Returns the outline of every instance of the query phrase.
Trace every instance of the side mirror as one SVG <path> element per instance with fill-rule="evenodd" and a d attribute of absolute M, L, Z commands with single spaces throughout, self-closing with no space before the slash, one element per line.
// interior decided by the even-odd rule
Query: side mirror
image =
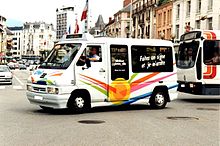
<path fill-rule="evenodd" d="M 86 65 L 86 67 L 89 68 L 91 67 L 91 63 L 89 59 L 86 59 L 86 63 L 85 61 Z"/>
<path fill-rule="evenodd" d="M 76 64 L 78 66 L 84 66 L 85 64 L 85 62 L 81 60 L 78 60 Z"/>

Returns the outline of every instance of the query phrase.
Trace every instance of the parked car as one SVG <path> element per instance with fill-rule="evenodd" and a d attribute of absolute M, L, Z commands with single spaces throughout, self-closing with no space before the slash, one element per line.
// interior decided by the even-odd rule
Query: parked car
<path fill-rule="evenodd" d="M 10 62 L 7 64 L 10 69 L 10 70 L 14 70 L 15 68 L 15 63 L 14 62 Z"/>
<path fill-rule="evenodd" d="M 7 66 L 11 69 L 9 70 L 14 70 L 15 68 L 14 64 L 10 64 Z"/>
<path fill-rule="evenodd" d="M 29 62 L 25 62 L 26 67 L 29 67 L 30 65 L 30 63 Z"/>
<path fill-rule="evenodd" d="M 8 66 L 6 65 L 0 65 L 0 83 L 5 83 L 12 84 L 12 81 L 13 75 Z"/>
<path fill-rule="evenodd" d="M 26 70 L 27 69 L 26 65 L 22 64 L 19 64 L 19 69 L 22 70 Z"/>
<path fill-rule="evenodd" d="M 17 63 L 15 63 L 14 67 L 15 65 L 15 69 L 19 69 L 19 64 Z"/>

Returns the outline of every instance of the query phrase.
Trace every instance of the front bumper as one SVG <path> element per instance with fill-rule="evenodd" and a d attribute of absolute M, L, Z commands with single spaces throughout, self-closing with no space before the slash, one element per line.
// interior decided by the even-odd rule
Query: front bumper
<path fill-rule="evenodd" d="M 63 94 L 61 95 L 57 94 L 59 95 L 53 94 L 45 94 L 33 92 L 28 91 L 27 90 L 26 95 L 31 104 L 33 104 L 41 106 L 49 107 L 57 109 L 66 108 L 67 108 L 67 103 L 70 96 L 70 94 Z"/>

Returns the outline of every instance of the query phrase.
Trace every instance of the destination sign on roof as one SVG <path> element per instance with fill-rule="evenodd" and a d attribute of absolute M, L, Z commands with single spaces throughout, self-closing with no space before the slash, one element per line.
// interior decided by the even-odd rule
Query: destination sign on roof
<path fill-rule="evenodd" d="M 190 40 L 195 39 L 201 38 L 201 31 L 192 31 L 194 32 L 190 32 L 185 34 L 181 36 L 180 41 Z"/>

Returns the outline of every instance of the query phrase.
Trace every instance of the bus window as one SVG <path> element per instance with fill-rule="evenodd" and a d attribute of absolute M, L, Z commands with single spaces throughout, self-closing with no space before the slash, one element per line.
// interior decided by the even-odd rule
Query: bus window
<path fill-rule="evenodd" d="M 203 60 L 206 65 L 220 65 L 220 41 L 218 40 L 219 41 L 213 40 L 205 40 L 203 46 L 204 50 L 203 55 Z"/>
<path fill-rule="evenodd" d="M 101 57 L 102 53 L 101 50 L 101 46 L 87 46 L 86 51 L 87 55 L 86 53 L 87 59 L 88 57 L 90 61 L 93 62 L 101 62 L 102 61 Z"/>
<path fill-rule="evenodd" d="M 197 53 L 198 53 L 199 43 L 198 41 L 193 41 L 189 43 L 185 43 L 185 42 L 180 44 L 178 54 L 177 63 L 177 67 L 182 68 L 192 68 L 195 64 Z"/>
<path fill-rule="evenodd" d="M 132 56 L 132 70 L 134 73 L 145 72 L 172 72 L 173 70 L 173 64 L 172 49 L 171 47 L 153 46 L 132 46 L 131 50 Z"/>
<path fill-rule="evenodd" d="M 129 79 L 129 73 L 128 56 L 128 47 L 124 45 L 112 45 L 110 46 L 111 56 L 111 79 L 113 80 L 117 80 L 115 79 L 121 78 L 127 80 Z"/>
<path fill-rule="evenodd" d="M 93 46 L 89 45 L 91 46 L 87 46 L 85 50 L 84 50 L 76 64 L 78 66 L 84 66 L 87 58 L 90 62 L 102 62 L 102 55 L 101 46 Z"/>

